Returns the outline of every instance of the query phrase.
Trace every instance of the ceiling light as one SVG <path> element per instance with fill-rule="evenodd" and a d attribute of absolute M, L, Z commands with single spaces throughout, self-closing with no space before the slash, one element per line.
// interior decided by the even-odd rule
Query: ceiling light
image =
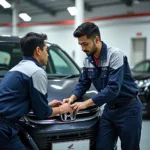
<path fill-rule="evenodd" d="M 5 0 L 0 0 L 0 5 L 2 5 L 6 10 L 6 8 L 10 8 L 12 6 Z"/>
<path fill-rule="evenodd" d="M 19 16 L 20 18 L 27 22 L 30 21 L 31 21 L 31 17 L 26 13 L 20 13 Z"/>
<path fill-rule="evenodd" d="M 71 16 L 75 16 L 77 14 L 77 10 L 76 7 L 68 7 L 67 9 Z"/>

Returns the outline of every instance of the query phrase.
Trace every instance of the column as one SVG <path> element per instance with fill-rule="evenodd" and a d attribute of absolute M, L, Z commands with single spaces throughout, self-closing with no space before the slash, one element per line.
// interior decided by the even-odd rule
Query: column
<path fill-rule="evenodd" d="M 76 0 L 75 3 L 75 5 L 77 9 L 77 13 L 75 17 L 75 26 L 74 24 L 75 29 L 81 24 L 84 22 L 84 0 Z M 80 46 L 78 45 L 78 41 L 79 40 L 75 39 L 76 44 L 75 45 L 75 60 L 79 66 L 80 67 L 84 66 L 83 65 L 83 61 L 86 56 L 86 55 L 82 50 Z"/>
<path fill-rule="evenodd" d="M 18 14 L 19 4 L 19 0 L 15 0 L 12 5 L 12 35 L 17 36 L 18 34 L 18 25 L 17 27 L 18 21 Z"/>

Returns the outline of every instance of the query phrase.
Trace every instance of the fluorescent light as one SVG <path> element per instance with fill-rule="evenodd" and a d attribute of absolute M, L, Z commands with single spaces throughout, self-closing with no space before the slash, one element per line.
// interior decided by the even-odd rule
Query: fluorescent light
<path fill-rule="evenodd" d="M 30 21 L 31 21 L 31 17 L 26 13 L 20 13 L 19 16 L 20 18 L 27 22 Z"/>
<path fill-rule="evenodd" d="M 6 8 L 10 8 L 12 6 L 5 0 L 0 0 L 0 5 L 2 5 L 6 10 Z"/>
<path fill-rule="evenodd" d="M 76 7 L 68 7 L 67 9 L 71 16 L 75 16 L 77 14 L 77 10 Z"/>

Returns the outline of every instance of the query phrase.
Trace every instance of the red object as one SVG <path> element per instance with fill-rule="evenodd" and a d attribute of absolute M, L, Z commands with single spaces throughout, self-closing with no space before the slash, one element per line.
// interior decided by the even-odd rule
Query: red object
<path fill-rule="evenodd" d="M 94 57 L 94 60 L 97 67 L 98 65 L 99 56 L 98 58 Z"/>
<path fill-rule="evenodd" d="M 144 17 L 148 17 L 150 16 L 150 12 L 145 12 L 143 13 L 129 14 L 125 14 L 110 16 L 101 17 L 97 17 L 86 19 L 84 20 L 87 21 L 96 21 L 111 20 L 120 19 L 129 18 Z M 25 23 L 26 22 L 22 23 L 18 23 L 18 27 L 23 27 L 34 26 L 49 25 L 70 25 L 74 24 L 74 20 L 61 20 L 61 21 L 45 22 L 39 22 Z M 11 23 L 8 23 L 4 24 L 0 24 L 0 28 L 1 26 L 8 27 L 12 27 L 12 24 Z"/>

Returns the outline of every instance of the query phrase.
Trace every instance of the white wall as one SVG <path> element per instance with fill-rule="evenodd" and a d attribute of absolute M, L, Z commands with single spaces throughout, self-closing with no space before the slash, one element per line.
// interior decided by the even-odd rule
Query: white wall
<path fill-rule="evenodd" d="M 48 41 L 52 42 L 50 43 L 55 43 L 57 44 L 63 49 L 71 56 L 72 56 L 72 51 L 74 50 L 75 44 L 75 39 L 74 39 L 72 34 L 73 30 L 73 26 L 65 25 L 67 26 L 57 25 L 59 26 L 54 25 L 56 26 L 40 26 L 24 28 L 19 28 L 19 34 L 20 36 L 24 36 L 27 32 L 31 32 L 46 33 L 48 37 Z"/>
<path fill-rule="evenodd" d="M 12 29 L 7 27 L 0 27 L 0 35 L 10 35 L 12 33 Z"/>
<path fill-rule="evenodd" d="M 141 32 L 142 34 L 141 38 L 142 37 L 146 37 L 147 39 L 147 46 L 146 44 L 147 50 L 147 58 L 150 58 L 150 18 L 148 17 L 141 17 L 143 18 L 138 17 L 140 18 L 124 19 L 115 20 L 103 21 L 99 21 L 95 22 L 99 27 L 100 29 L 102 40 L 112 46 L 114 46 L 120 48 L 128 57 L 130 63 L 131 59 L 131 38 L 136 37 L 138 38 L 136 34 L 137 32 Z M 53 43 L 57 43 L 60 46 L 72 57 L 72 53 L 74 49 L 76 53 L 81 50 L 79 46 L 76 50 L 76 45 L 77 39 L 73 38 L 74 25 L 65 25 L 67 26 L 61 25 L 55 25 L 51 26 L 37 26 L 24 28 L 22 27 L 19 28 L 19 35 L 23 36 L 24 35 L 28 32 L 33 32 L 46 33 L 48 36 L 48 40 Z M 3 34 L 11 34 L 11 28 L 4 27 L 0 27 L 0 33 Z M 82 58 L 75 58 L 76 63 L 78 59 L 84 59 Z"/>
<path fill-rule="evenodd" d="M 97 22 L 96 23 L 100 28 L 102 40 L 112 46 L 114 46 L 120 48 L 128 57 L 129 62 L 131 62 L 131 52 L 132 46 L 131 39 L 134 38 L 138 38 L 145 37 L 147 38 L 146 53 L 146 57 L 149 58 L 150 58 L 150 27 L 150 23 L 138 23 L 120 24 L 115 24 L 108 26 L 104 26 L 99 24 L 101 23 Z M 143 33 L 142 34 L 140 37 L 135 34 L 139 32 Z"/>
<path fill-rule="evenodd" d="M 131 39 L 134 38 L 139 38 L 136 34 L 137 32 L 141 32 L 142 34 L 141 38 L 142 37 L 146 37 L 147 39 L 147 43 L 146 47 L 147 51 L 146 54 L 147 58 L 150 58 L 150 25 L 149 17 L 148 17 L 143 18 L 126 19 L 122 19 L 111 21 L 99 21 L 95 22 L 99 27 L 101 34 L 102 40 L 108 44 L 119 48 L 128 56 L 129 64 L 131 61 L 131 52 L 132 46 Z M 57 25 L 59 26 L 41 26 L 24 28 L 20 28 L 20 35 L 23 35 L 31 31 L 42 33 L 42 32 L 47 34 L 48 36 L 48 40 L 52 42 L 56 43 L 59 45 L 72 57 L 72 55 L 73 49 L 76 53 L 81 50 L 79 46 L 77 50 L 76 44 L 77 40 L 73 36 L 74 27 L 73 25 L 69 25 L 65 26 Z M 79 59 L 75 58 L 76 62 Z"/>

